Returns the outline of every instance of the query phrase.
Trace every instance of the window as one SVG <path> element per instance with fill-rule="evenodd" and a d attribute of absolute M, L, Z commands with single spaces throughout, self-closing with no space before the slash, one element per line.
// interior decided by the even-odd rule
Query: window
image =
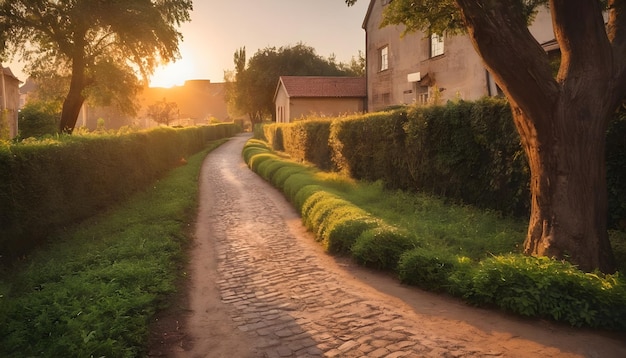
<path fill-rule="evenodd" d="M 431 46 L 431 56 L 429 57 L 434 57 L 439 56 L 444 54 L 444 39 L 443 35 L 440 35 L 433 33 L 430 38 Z"/>
<path fill-rule="evenodd" d="M 379 57 L 380 63 L 379 70 L 382 71 L 386 70 L 389 68 L 389 64 L 388 59 L 389 58 L 388 51 L 388 46 L 385 46 L 379 50 Z"/>

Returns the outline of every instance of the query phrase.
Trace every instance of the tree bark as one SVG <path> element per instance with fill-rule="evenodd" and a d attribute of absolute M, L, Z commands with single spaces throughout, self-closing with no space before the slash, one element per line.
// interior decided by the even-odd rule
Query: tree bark
<path fill-rule="evenodd" d="M 82 93 L 85 88 L 84 62 L 77 59 L 74 59 L 72 67 L 72 77 L 68 93 L 63 103 L 59 129 L 61 133 L 71 134 L 74 129 L 83 104 L 85 100 L 85 98 Z"/>
<path fill-rule="evenodd" d="M 84 31 L 77 29 L 74 34 L 74 44 L 73 51 L 70 55 L 72 62 L 72 74 L 69 91 L 63 103 L 59 128 L 59 132 L 64 133 L 71 134 L 74 129 L 83 104 L 85 100 L 83 93 L 87 85 L 87 78 L 85 73 L 87 65 L 85 54 L 85 50 L 86 42 L 84 38 Z"/>
<path fill-rule="evenodd" d="M 614 272 L 615 266 L 607 232 L 607 193 L 605 159 L 605 137 L 609 120 L 621 97 L 618 91 L 624 84 L 624 77 L 620 66 L 615 66 L 615 57 L 605 29 L 598 0 L 551 0 L 550 4 L 556 37 L 561 49 L 562 60 L 557 79 L 553 78 L 546 54 L 529 32 L 515 0 L 457 0 L 474 46 L 509 99 L 515 121 L 531 170 L 531 209 L 528 232 L 524 245 L 525 254 L 568 260 L 587 272 L 598 268 L 604 272 Z"/>

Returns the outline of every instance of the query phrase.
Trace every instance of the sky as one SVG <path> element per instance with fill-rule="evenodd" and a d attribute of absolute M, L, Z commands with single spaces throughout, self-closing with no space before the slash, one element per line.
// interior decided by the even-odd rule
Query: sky
<path fill-rule="evenodd" d="M 233 55 L 240 47 L 245 47 L 248 60 L 259 50 L 269 47 L 293 46 L 302 43 L 315 49 L 317 54 L 325 58 L 335 54 L 337 62 L 348 62 L 361 51 L 365 53 L 365 32 L 361 27 L 369 4 L 369 0 L 359 0 L 353 7 L 348 7 L 343 0 L 194 0 L 193 5 L 194 9 L 191 14 L 191 22 L 185 23 L 179 28 L 184 38 L 180 45 L 181 59 L 165 67 L 160 67 L 151 79 L 151 86 L 169 87 L 173 85 L 182 85 L 186 79 L 207 79 L 213 82 L 223 82 L 225 70 L 234 70 Z M 24 82 L 26 76 L 22 71 L 22 67 L 18 62 L 14 61 L 7 64 L 18 78 Z"/>

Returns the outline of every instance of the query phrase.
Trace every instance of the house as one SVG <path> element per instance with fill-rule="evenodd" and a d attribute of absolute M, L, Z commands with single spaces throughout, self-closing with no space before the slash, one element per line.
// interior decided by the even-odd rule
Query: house
<path fill-rule="evenodd" d="M 21 82 L 12 72 L 10 68 L 0 65 L 0 108 L 2 115 L 0 125 L 0 139 L 10 139 L 16 137 L 18 133 L 18 114 L 20 102 L 20 97 L 19 86 Z M 8 133 L 4 133 L 8 127 Z M 8 138 L 1 138 L 8 136 Z"/>
<path fill-rule="evenodd" d="M 502 95 L 491 75 L 486 69 L 467 35 L 443 36 L 421 32 L 408 33 L 402 36 L 405 26 L 393 25 L 380 28 L 384 9 L 391 2 L 388 0 L 371 0 L 362 26 L 366 33 L 366 70 L 368 107 L 368 111 L 378 111 L 390 106 L 416 103 L 421 104 L 442 103 L 452 99 L 475 100 L 485 96 Z M 551 17 L 547 8 L 541 8 L 530 28 L 531 32 L 546 51 L 554 50 L 555 38 L 552 27 Z"/>
<path fill-rule="evenodd" d="M 296 119 L 312 115 L 323 116 L 335 116 L 350 113 L 357 113 L 365 111 L 366 94 L 366 80 L 362 77 L 316 76 L 281 76 L 275 92 L 274 99 L 277 123 L 288 123 Z"/>

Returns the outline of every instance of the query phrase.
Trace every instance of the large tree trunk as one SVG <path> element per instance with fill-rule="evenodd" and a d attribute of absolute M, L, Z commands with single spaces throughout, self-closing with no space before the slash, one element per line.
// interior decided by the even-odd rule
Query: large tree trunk
<path fill-rule="evenodd" d="M 605 169 L 605 142 L 606 128 L 600 122 L 586 116 L 587 107 L 583 108 L 570 101 L 564 101 L 559 104 L 551 120 L 550 132 L 539 137 L 527 139 L 524 145 L 531 171 L 531 209 L 528 233 L 524 245 L 524 253 L 535 256 L 545 256 L 568 260 L 576 264 L 586 272 L 597 268 L 604 272 L 614 272 L 614 261 L 607 233 L 607 191 Z M 530 121 L 519 111 L 516 117 L 517 126 L 523 126 Z"/>
<path fill-rule="evenodd" d="M 558 76 L 554 79 L 547 56 L 528 30 L 516 0 L 457 0 L 473 44 L 509 99 L 515 122 L 530 164 L 532 202 L 528 232 L 524 247 L 527 254 L 568 260 L 587 272 L 596 269 L 613 273 L 615 266 L 607 232 L 607 192 L 605 166 L 605 135 L 611 114 L 618 104 L 625 85 L 623 49 L 612 49 L 597 0 L 550 0 L 555 32 L 561 49 L 562 61 Z"/>

